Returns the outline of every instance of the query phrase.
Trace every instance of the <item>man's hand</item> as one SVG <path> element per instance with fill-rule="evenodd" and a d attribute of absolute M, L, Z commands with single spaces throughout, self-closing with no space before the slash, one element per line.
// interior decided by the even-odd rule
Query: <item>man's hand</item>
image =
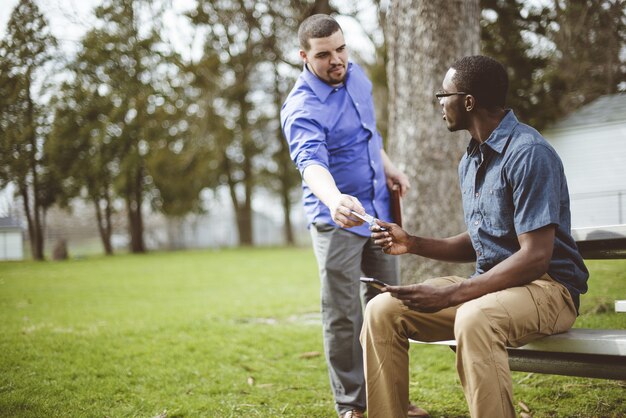
<path fill-rule="evenodd" d="M 394 223 L 388 223 L 377 219 L 376 222 L 377 225 L 370 228 L 372 232 L 370 236 L 374 239 L 374 243 L 382 247 L 383 252 L 393 255 L 397 255 L 404 254 L 409 252 L 409 248 L 411 236 L 399 226 Z M 381 231 L 379 227 L 383 227 L 387 230 Z"/>
<path fill-rule="evenodd" d="M 365 214 L 365 211 L 359 200 L 355 197 L 345 194 L 340 194 L 329 206 L 332 218 L 335 223 L 341 227 L 347 228 L 362 225 L 364 221 L 350 214 L 351 210 L 361 214 Z"/>
<path fill-rule="evenodd" d="M 390 293 L 395 297 L 399 299 L 410 309 L 422 312 L 433 313 L 451 306 L 450 299 L 456 288 L 456 284 L 442 287 L 423 284 L 415 284 L 403 286 L 387 286 L 381 291 Z"/>
<path fill-rule="evenodd" d="M 398 171 L 393 174 L 386 177 L 387 186 L 391 191 L 395 185 L 399 185 L 400 197 L 404 197 L 410 187 L 409 178 L 402 172 Z"/>
<path fill-rule="evenodd" d="M 346 228 L 362 225 L 363 221 L 349 213 L 353 210 L 360 214 L 365 214 L 365 210 L 357 198 L 346 194 L 342 194 L 337 187 L 333 177 L 325 167 L 315 164 L 307 166 L 303 173 L 303 178 L 313 192 L 329 209 L 333 220 L 338 226 Z"/>
<path fill-rule="evenodd" d="M 393 164 L 387 155 L 384 150 L 381 149 L 381 154 L 383 161 L 384 170 L 386 178 L 387 185 L 390 191 L 393 189 L 394 184 L 398 184 L 400 187 L 400 196 L 404 197 L 410 187 L 410 183 L 408 177 Z"/>

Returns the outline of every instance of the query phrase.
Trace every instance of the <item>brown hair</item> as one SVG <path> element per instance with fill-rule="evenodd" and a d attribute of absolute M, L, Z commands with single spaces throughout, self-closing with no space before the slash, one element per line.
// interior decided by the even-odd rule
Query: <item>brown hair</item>
<path fill-rule="evenodd" d="M 330 36 L 341 28 L 335 19 L 328 15 L 324 14 L 315 14 L 305 19 L 301 24 L 299 28 L 298 35 L 300 46 L 303 50 L 308 51 L 310 47 L 309 39 L 313 38 L 325 38 Z"/>

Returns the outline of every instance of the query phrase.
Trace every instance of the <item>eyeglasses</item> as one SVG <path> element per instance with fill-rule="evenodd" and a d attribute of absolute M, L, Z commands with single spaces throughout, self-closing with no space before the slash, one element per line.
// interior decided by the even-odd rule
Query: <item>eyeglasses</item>
<path fill-rule="evenodd" d="M 471 93 L 461 92 L 451 92 L 449 93 L 441 91 L 439 91 L 435 93 L 435 97 L 438 99 L 439 99 L 455 95 L 468 95 Z"/>

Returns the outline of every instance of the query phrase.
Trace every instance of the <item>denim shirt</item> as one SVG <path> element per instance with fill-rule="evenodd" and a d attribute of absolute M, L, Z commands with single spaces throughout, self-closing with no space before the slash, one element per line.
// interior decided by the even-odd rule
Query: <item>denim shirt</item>
<path fill-rule="evenodd" d="M 349 63 L 345 83 L 337 87 L 331 86 L 318 78 L 305 67 L 281 109 L 281 125 L 290 150 L 290 155 L 301 174 L 309 165 L 316 164 L 326 168 L 333 177 L 340 192 L 358 198 L 367 213 L 386 221 L 390 221 L 390 199 L 385 177 L 381 151 L 383 146 L 381 137 L 377 130 L 372 95 L 372 85 L 362 69 L 357 64 Z M 324 223 L 336 226 L 327 207 L 318 199 L 303 180 L 302 184 L 304 208 L 310 225 L 314 223 Z M 361 236 L 371 236 L 367 224 L 347 229 Z"/>
<path fill-rule="evenodd" d="M 556 152 L 542 136 L 533 128 L 518 121 L 510 109 L 499 125 L 482 145 L 472 138 L 459 166 L 459 172 L 465 221 L 477 258 L 475 275 L 482 274 L 514 254 L 520 247 L 517 236 L 550 225 L 556 225 L 554 249 L 547 273 L 555 280 L 566 286 L 578 309 L 579 295 L 587 290 L 588 272 L 571 234 L 571 220 L 568 189 L 562 163 Z"/>

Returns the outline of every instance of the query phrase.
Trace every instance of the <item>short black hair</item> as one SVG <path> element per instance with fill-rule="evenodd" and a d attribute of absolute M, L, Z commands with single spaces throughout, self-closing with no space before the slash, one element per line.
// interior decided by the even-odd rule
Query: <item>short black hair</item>
<path fill-rule="evenodd" d="M 315 14 L 305 19 L 301 24 L 298 31 L 298 35 L 300 46 L 303 50 L 308 51 L 310 47 L 309 39 L 313 38 L 325 38 L 330 36 L 339 30 L 342 29 L 335 19 L 328 15 L 324 14 Z"/>
<path fill-rule="evenodd" d="M 508 76 L 506 70 L 503 65 L 494 59 L 486 56 L 477 55 L 475 56 L 466 56 L 454 62 L 451 66 L 456 72 L 452 80 L 455 84 L 458 90 L 471 94 L 476 98 L 477 105 L 489 109 L 496 107 L 504 108 L 505 106 L 508 89 Z"/>

